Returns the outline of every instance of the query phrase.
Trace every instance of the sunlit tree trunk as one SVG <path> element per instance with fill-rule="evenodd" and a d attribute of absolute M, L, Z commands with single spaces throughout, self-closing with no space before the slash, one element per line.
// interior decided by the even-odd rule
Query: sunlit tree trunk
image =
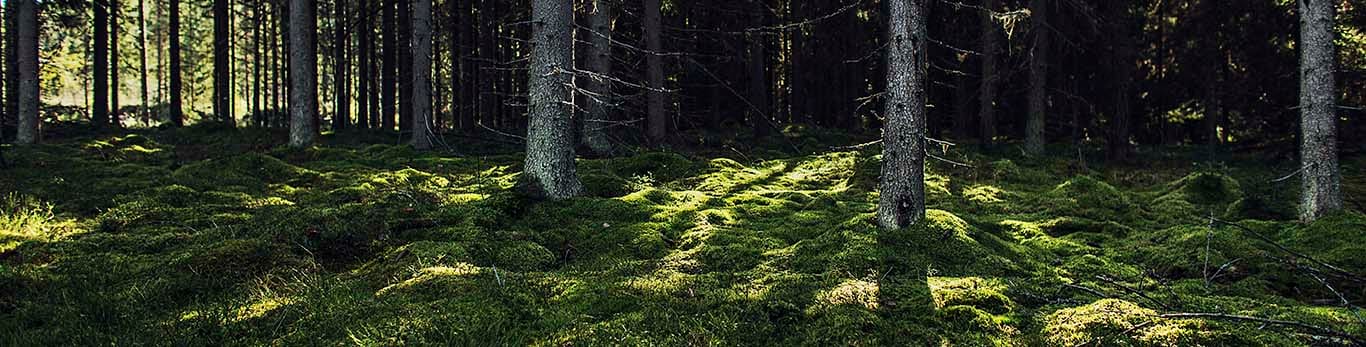
<path fill-rule="evenodd" d="M 1342 209 L 1341 175 L 1339 170 L 1336 127 L 1336 94 L 1334 76 L 1334 1 L 1320 0 L 1299 0 L 1300 28 L 1300 95 L 1301 137 L 1300 152 L 1302 183 L 1300 210 L 1300 220 L 1310 222 Z"/>
<path fill-rule="evenodd" d="M 573 100 L 570 89 L 572 83 L 573 55 L 573 14 L 571 2 L 560 0 L 532 0 L 532 46 L 528 84 L 528 98 L 530 103 L 526 161 L 522 183 L 530 195 L 556 200 L 579 196 L 584 191 L 577 174 L 571 117 Z"/>
<path fill-rule="evenodd" d="M 883 160 L 879 185 L 880 195 L 876 219 L 881 228 L 891 230 L 902 228 L 914 224 L 924 218 L 925 211 L 924 174 L 924 138 L 926 122 L 926 95 L 923 63 L 926 53 L 925 49 L 926 21 L 922 0 L 888 0 L 887 7 L 889 11 L 888 22 L 888 42 L 886 56 L 886 88 L 884 112 L 886 119 L 883 131 Z"/>
<path fill-rule="evenodd" d="M 291 82 L 289 106 L 290 114 L 290 147 L 301 148 L 311 146 L 316 139 L 318 106 L 317 87 L 316 20 L 316 0 L 290 0 L 290 56 Z"/>
<path fill-rule="evenodd" d="M 17 53 L 18 97 L 17 107 L 18 119 L 18 127 L 15 143 L 20 144 L 33 144 L 38 142 L 40 126 L 39 113 L 39 80 L 38 41 L 39 37 L 38 6 L 35 0 L 10 1 L 17 3 L 16 24 L 17 33 L 16 48 Z"/>

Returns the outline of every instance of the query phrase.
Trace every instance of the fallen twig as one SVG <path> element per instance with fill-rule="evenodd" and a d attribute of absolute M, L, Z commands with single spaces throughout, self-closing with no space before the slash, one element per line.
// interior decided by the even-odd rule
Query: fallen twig
<path fill-rule="evenodd" d="M 1364 345 L 1363 339 L 1345 332 L 1337 330 L 1295 321 L 1290 321 L 1264 318 L 1249 316 L 1232 314 L 1214 313 L 1170 313 L 1157 315 L 1163 318 L 1202 318 L 1232 320 L 1247 321 L 1286 326 L 1299 328 L 1349 340 L 1355 345 Z"/>

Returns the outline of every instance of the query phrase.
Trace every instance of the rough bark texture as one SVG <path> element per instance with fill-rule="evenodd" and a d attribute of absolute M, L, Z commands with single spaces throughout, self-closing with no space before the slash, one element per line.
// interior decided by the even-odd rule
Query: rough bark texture
<path fill-rule="evenodd" d="M 1339 170 L 1336 128 L 1336 96 L 1334 76 L 1334 2 L 1326 0 L 1299 0 L 1300 21 L 1301 73 L 1300 110 L 1301 114 L 1301 143 L 1300 147 L 1302 184 L 1300 208 L 1300 220 L 1310 222 L 1342 209 L 1341 175 Z"/>
<path fill-rule="evenodd" d="M 432 138 L 434 134 L 431 128 L 432 115 L 431 80 L 433 45 L 433 32 L 431 23 L 432 13 L 432 0 L 414 0 L 412 10 L 411 38 L 413 79 L 411 83 L 413 90 L 411 103 L 413 108 L 413 126 L 412 145 L 419 150 L 426 150 L 432 148 Z"/>
<path fill-rule="evenodd" d="M 233 116 L 230 111 L 232 101 L 231 79 L 229 75 L 229 66 L 231 59 L 230 52 L 229 21 L 231 17 L 228 0 L 214 0 L 214 53 L 213 68 L 214 100 L 213 107 L 216 119 L 227 125 L 233 125 Z"/>
<path fill-rule="evenodd" d="M 393 130 L 395 126 L 396 89 L 395 79 L 398 70 L 396 65 L 398 57 L 396 50 L 398 45 L 396 35 L 396 0 L 380 0 L 382 8 L 382 23 L 381 32 L 383 39 L 381 70 L 380 74 L 381 78 L 381 123 L 380 128 L 387 131 Z"/>
<path fill-rule="evenodd" d="M 607 131 L 610 124 L 610 112 L 614 101 L 610 81 L 604 78 L 612 74 L 612 60 L 611 41 L 613 26 L 613 13 L 612 0 L 592 0 L 593 8 L 589 20 L 589 33 L 585 67 L 592 75 L 577 80 L 583 82 L 583 88 L 589 93 L 584 106 L 585 117 L 582 127 L 581 143 L 596 156 L 609 156 L 613 154 L 614 148 Z"/>
<path fill-rule="evenodd" d="M 109 5 L 107 0 L 98 0 L 93 3 L 93 23 L 94 27 L 92 55 L 92 61 L 93 75 L 92 79 L 93 99 L 91 107 L 91 124 L 100 129 L 109 123 L 109 64 L 108 49 L 109 45 L 108 24 L 108 11 Z"/>
<path fill-rule="evenodd" d="M 569 86 L 572 82 L 573 54 L 572 42 L 573 20 L 572 4 L 568 1 L 556 0 L 532 0 L 532 47 L 529 77 L 530 120 L 528 130 L 527 155 L 523 177 L 523 183 L 531 195 L 551 199 L 562 199 L 581 195 L 583 188 L 577 174 L 571 121 L 573 100 Z"/>
<path fill-rule="evenodd" d="M 290 146 L 296 148 L 304 148 L 312 145 L 316 137 L 316 125 L 318 109 L 317 84 L 316 23 L 316 0 L 291 0 L 290 17 L 290 71 L 291 81 L 289 109 L 290 113 Z"/>
<path fill-rule="evenodd" d="M 182 79 L 180 31 L 180 0 L 170 0 L 169 8 L 169 75 L 170 73 L 168 86 L 170 97 L 170 103 L 169 118 L 172 125 L 178 127 L 184 125 L 182 102 Z"/>
<path fill-rule="evenodd" d="M 656 144 L 663 143 L 668 130 L 668 122 L 665 112 L 665 95 L 663 91 L 664 75 L 660 53 L 662 49 L 661 32 L 661 7 L 660 0 L 644 0 L 644 9 L 643 22 L 646 51 L 647 88 L 647 116 L 648 138 Z"/>
<path fill-rule="evenodd" d="M 999 0 L 983 0 L 983 5 L 986 10 L 981 12 L 981 47 L 980 51 L 982 55 L 981 76 L 981 84 L 979 92 L 979 124 L 982 143 L 989 145 L 993 143 L 996 135 L 996 123 L 995 110 L 999 77 L 997 69 L 997 55 L 1000 51 L 1001 41 L 999 28 L 992 17 L 999 6 Z"/>
<path fill-rule="evenodd" d="M 879 188 L 880 194 L 877 216 L 878 226 L 888 230 L 899 229 L 913 224 L 923 219 L 925 213 L 924 172 L 924 141 L 926 109 L 925 77 L 922 64 L 925 54 L 926 20 L 922 0 L 889 0 L 888 39 L 886 62 L 887 84 L 885 110 L 886 121 L 883 131 L 883 165 L 881 171 Z"/>
<path fill-rule="evenodd" d="M 17 31 L 17 50 L 18 100 L 17 104 L 18 120 L 18 126 L 15 144 L 35 144 L 39 139 L 39 132 L 40 124 L 39 117 L 38 34 L 38 6 L 34 0 L 17 0 L 18 9 L 16 21 Z"/>
<path fill-rule="evenodd" d="M 1047 23 L 1048 0 L 1031 0 L 1031 32 L 1033 36 L 1033 45 L 1029 57 L 1029 89 L 1027 97 L 1028 101 L 1028 115 L 1025 132 L 1025 149 L 1028 154 L 1037 156 L 1045 153 L 1045 132 L 1047 105 L 1047 73 L 1048 53 L 1050 48 L 1049 31 Z"/>

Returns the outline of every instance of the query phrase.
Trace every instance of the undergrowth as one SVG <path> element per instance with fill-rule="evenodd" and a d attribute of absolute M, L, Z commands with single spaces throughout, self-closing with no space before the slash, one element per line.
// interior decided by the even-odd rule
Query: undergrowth
<path fill-rule="evenodd" d="M 1363 337 L 1366 325 L 1350 304 L 1366 301 L 1366 285 L 1285 253 L 1278 245 L 1356 274 L 1366 273 L 1366 218 L 1361 212 L 1362 171 L 1344 171 L 1353 210 L 1307 226 L 1293 221 L 1294 185 L 1268 183 L 1275 173 L 1248 157 L 1200 169 L 1168 158 L 1139 167 L 1090 165 L 1094 170 L 1078 171 L 1068 157 L 1032 158 L 959 150 L 953 157 L 974 167 L 931 162 L 926 178 L 930 210 L 924 222 L 906 230 L 883 232 L 872 225 L 879 158 L 875 150 L 793 154 L 788 147 L 829 148 L 827 144 L 802 140 L 751 152 L 639 152 L 625 157 L 578 161 L 589 197 L 553 202 L 533 202 L 511 191 L 521 168 L 520 156 L 506 150 L 418 153 L 404 146 L 368 145 L 344 133 L 328 139 L 330 145 L 306 150 L 272 149 L 277 134 L 192 128 L 90 138 L 6 150 L 13 167 L 0 173 L 0 345 L 137 344 L 172 345 L 391 345 L 404 344 L 555 345 L 1079 345 L 1342 345 L 1345 339 L 1289 326 L 1231 320 L 1160 317 L 1173 312 L 1223 313 L 1299 322 Z M 453 143 L 451 150 L 498 147 L 489 144 Z"/>

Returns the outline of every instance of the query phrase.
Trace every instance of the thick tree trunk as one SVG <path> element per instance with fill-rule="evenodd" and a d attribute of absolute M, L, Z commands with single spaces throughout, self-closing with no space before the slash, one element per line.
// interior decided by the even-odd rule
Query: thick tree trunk
<path fill-rule="evenodd" d="M 663 144 L 668 131 L 668 120 L 665 114 L 665 109 L 664 76 L 662 64 L 661 17 L 661 0 L 644 0 L 644 12 L 643 19 L 646 62 L 647 78 L 647 116 L 648 136 L 650 140 L 656 144 Z"/>
<path fill-rule="evenodd" d="M 923 219 L 925 211 L 924 174 L 926 107 L 925 75 L 922 64 L 925 58 L 926 19 L 922 0 L 889 0 L 888 41 L 886 60 L 886 86 L 885 109 L 886 123 L 883 130 L 883 161 L 879 185 L 880 195 L 876 219 L 881 228 L 889 230 L 904 228 Z"/>
<path fill-rule="evenodd" d="M 16 14 L 17 46 L 18 103 L 17 107 L 18 117 L 18 126 L 15 143 L 20 144 L 33 144 L 38 142 L 40 134 L 39 103 L 39 78 L 38 43 L 39 37 L 38 6 L 35 0 L 13 0 L 9 3 L 17 3 L 18 10 Z"/>
<path fill-rule="evenodd" d="M 214 53 L 213 68 L 214 98 L 213 108 L 216 120 L 226 125 L 233 125 L 233 116 L 230 111 L 232 96 L 231 83 L 229 74 L 230 54 L 229 21 L 231 17 L 228 0 L 214 0 L 214 18 L 213 22 L 214 28 L 214 41 L 213 45 Z"/>
<path fill-rule="evenodd" d="M 981 76 L 981 84 L 979 92 L 979 120 L 981 142 L 986 145 L 993 145 L 996 135 L 996 103 L 999 74 L 997 64 L 998 55 L 1000 51 L 1000 32 L 993 16 L 998 9 L 1000 0 L 983 0 L 983 5 L 986 10 L 981 12 L 981 47 L 980 51 L 982 55 Z"/>
<path fill-rule="evenodd" d="M 1028 154 L 1037 156 L 1045 154 L 1045 131 L 1047 107 L 1048 55 L 1050 47 L 1049 29 L 1047 24 L 1048 0 L 1031 0 L 1031 31 L 1034 40 L 1032 49 L 1029 56 L 1029 74 L 1028 115 L 1025 132 L 1025 149 Z"/>
<path fill-rule="evenodd" d="M 170 97 L 170 106 L 169 115 L 170 121 L 173 126 L 179 127 L 184 125 L 184 119 L 182 103 L 182 66 L 180 34 L 180 0 L 169 0 L 169 38 L 170 42 L 169 49 L 169 82 L 168 86 Z"/>
<path fill-rule="evenodd" d="M 559 0 L 532 0 L 532 52 L 528 79 L 530 110 L 526 160 L 522 183 L 530 195 L 555 200 L 579 196 L 584 191 L 577 174 L 571 118 L 573 98 L 571 92 L 573 61 L 573 12 L 571 2 Z"/>
<path fill-rule="evenodd" d="M 413 83 L 413 54 L 411 40 L 413 27 L 412 23 L 411 0 L 397 0 L 397 20 L 398 30 L 397 34 L 398 80 L 398 99 L 399 127 L 400 133 L 413 133 Z"/>
<path fill-rule="evenodd" d="M 432 0 L 414 0 L 412 10 L 411 36 L 412 56 L 412 80 L 410 84 L 413 89 L 411 104 L 413 117 L 412 122 L 412 145 L 419 150 L 427 150 L 433 147 L 432 139 L 435 135 L 431 127 L 433 115 L 431 82 L 433 53 Z"/>
<path fill-rule="evenodd" d="M 1337 120 L 1336 109 L 1334 34 L 1333 30 L 1335 2 L 1323 0 L 1299 0 L 1300 26 L 1300 89 L 1301 137 L 1300 152 L 1302 183 L 1300 207 L 1300 219 L 1305 222 L 1311 222 L 1342 209 L 1341 177 L 1338 159 L 1336 124 Z"/>
<path fill-rule="evenodd" d="M 304 148 L 312 145 L 315 140 L 317 129 L 318 99 L 317 95 L 316 10 L 315 0 L 290 0 L 290 70 L 291 82 L 289 107 L 290 111 L 290 146 L 296 148 Z"/>
<path fill-rule="evenodd" d="M 395 80 L 398 71 L 397 62 L 398 56 L 397 51 L 398 43 L 397 39 L 396 8 L 398 0 L 379 0 L 383 7 L 382 11 L 383 21 L 381 31 L 383 37 L 381 83 L 381 129 L 388 131 L 394 130 L 396 113 L 397 95 Z"/>
<path fill-rule="evenodd" d="M 577 80 L 583 81 L 584 88 L 589 94 L 586 99 L 585 116 L 582 126 L 581 143 L 597 156 L 609 156 L 613 154 L 614 148 L 607 131 L 611 121 L 610 112 L 614 102 L 611 83 L 606 77 L 611 75 L 613 66 L 611 44 L 613 25 L 613 13 L 612 0 L 592 0 L 593 7 L 589 22 L 589 33 L 585 67 L 592 75 Z"/>
<path fill-rule="evenodd" d="M 370 99 L 371 87 L 371 56 L 372 52 L 371 39 L 373 32 L 371 25 L 371 20 L 367 17 L 371 14 L 368 10 L 372 8 L 367 1 L 362 1 L 359 6 L 361 10 L 357 12 L 360 27 L 357 33 L 359 44 L 359 49 L 357 53 L 359 67 L 357 83 L 357 112 L 357 123 L 360 128 L 367 129 L 371 127 Z"/>
<path fill-rule="evenodd" d="M 334 113 L 332 120 L 332 130 L 337 131 L 347 128 L 350 123 L 350 118 L 349 71 L 349 59 L 348 55 L 349 49 L 348 34 L 351 29 L 345 25 L 348 21 L 345 2 L 338 0 L 334 5 L 335 24 L 334 29 L 334 87 L 336 87 Z"/>
<path fill-rule="evenodd" d="M 102 128 L 109 124 L 109 63 L 108 50 L 109 46 L 108 23 L 108 13 L 109 5 L 108 0 L 96 0 L 93 4 L 93 21 L 94 29 L 92 61 L 93 73 L 93 102 L 91 106 L 91 124 L 97 128 Z"/>

